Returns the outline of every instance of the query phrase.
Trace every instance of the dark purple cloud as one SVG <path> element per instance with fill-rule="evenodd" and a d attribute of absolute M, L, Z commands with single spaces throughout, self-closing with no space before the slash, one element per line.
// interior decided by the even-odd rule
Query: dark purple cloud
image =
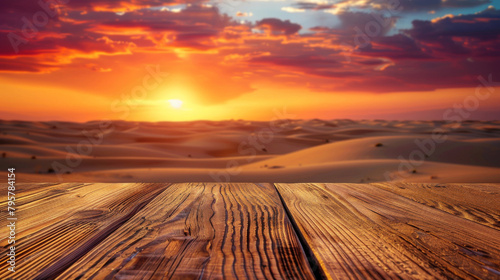
<path fill-rule="evenodd" d="M 447 1 L 442 1 L 442 6 L 445 7 L 465 8 L 470 7 L 474 7 L 482 5 L 491 3 L 491 1 L 489 0 L 445 0 Z"/>
<path fill-rule="evenodd" d="M 266 18 L 256 22 L 257 27 L 270 30 L 272 34 L 280 34 L 291 35 L 297 33 L 302 27 L 298 24 L 290 22 L 290 20 L 283 20 L 275 18 Z"/>
<path fill-rule="evenodd" d="M 437 56 L 470 56 L 474 57 L 479 56 L 498 56 L 498 48 L 500 45 L 500 11 L 493 8 L 489 8 L 482 12 L 471 15 L 463 15 L 451 17 L 447 17 L 432 21 L 427 21 L 415 20 L 411 29 L 403 31 L 417 42 L 423 45 L 430 46 L 427 48 Z"/>

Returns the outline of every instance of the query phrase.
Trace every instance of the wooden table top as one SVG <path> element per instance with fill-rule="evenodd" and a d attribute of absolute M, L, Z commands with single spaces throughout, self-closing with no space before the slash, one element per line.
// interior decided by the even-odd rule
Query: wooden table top
<path fill-rule="evenodd" d="M 0 219 L 5 223 L 0 228 L 0 238 L 3 260 L 0 264 L 0 279 L 280 279 L 500 279 L 500 184 L 420 184 L 398 183 L 362 184 L 208 183 L 140 183 L 118 184 L 47 183 L 43 184 L 16 184 L 16 273 L 9 272 L 6 261 L 8 249 L 7 200 L 5 194 L 0 204 Z M 7 194 L 7 184 L 0 184 Z"/>

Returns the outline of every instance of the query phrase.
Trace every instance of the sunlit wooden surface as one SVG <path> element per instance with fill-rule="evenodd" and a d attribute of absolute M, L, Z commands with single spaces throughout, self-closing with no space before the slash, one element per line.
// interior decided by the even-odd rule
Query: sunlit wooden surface
<path fill-rule="evenodd" d="M 136 183 L 126 184 L 47 184 L 18 184 L 16 192 L 17 223 L 16 244 L 16 273 L 8 272 L 6 260 L 8 230 L 6 196 L 2 197 L 0 218 L 5 224 L 0 230 L 4 261 L 0 262 L 0 279 L 143 279 L 500 279 L 500 184 L 411 184 L 397 183 L 363 184 L 301 184 L 207 183 L 163 184 Z"/>

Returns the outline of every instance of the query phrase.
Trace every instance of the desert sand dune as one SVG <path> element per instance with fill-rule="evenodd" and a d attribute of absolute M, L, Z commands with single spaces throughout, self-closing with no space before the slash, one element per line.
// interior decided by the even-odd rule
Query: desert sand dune
<path fill-rule="evenodd" d="M 125 182 L 136 179 L 145 182 L 157 182 L 169 177 L 171 182 L 206 181 L 223 180 L 246 182 L 274 181 L 287 182 L 379 182 L 388 180 L 422 182 L 500 182 L 500 122 L 465 121 L 459 126 L 441 121 L 315 120 L 280 120 L 276 122 L 258 122 L 238 120 L 226 121 L 160 122 L 156 123 L 119 121 L 107 122 L 94 121 L 85 123 L 51 122 L 0 121 L 0 167 L 2 173 L 9 167 L 17 167 L 19 182 L 53 181 L 82 182 Z M 61 173 L 53 164 L 66 167 Z M 436 143 L 436 135 L 447 139 Z"/>

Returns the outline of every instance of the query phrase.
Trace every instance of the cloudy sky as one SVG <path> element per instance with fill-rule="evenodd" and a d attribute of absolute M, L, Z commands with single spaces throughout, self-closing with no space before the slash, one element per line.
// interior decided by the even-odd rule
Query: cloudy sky
<path fill-rule="evenodd" d="M 0 12 L 0 80 L 2 100 L 0 118 L 6 119 L 83 121 L 99 119 L 115 119 L 157 121 L 207 119 L 243 119 L 270 120 L 278 110 L 296 118 L 409 119 L 442 119 L 449 108 L 467 107 L 467 119 L 500 119 L 500 83 L 488 83 L 483 81 L 500 81 L 500 0 L 270 0 L 215 0 L 211 1 L 141 0 L 126 1 L 108 0 L 40 0 L 2 1 Z"/>

